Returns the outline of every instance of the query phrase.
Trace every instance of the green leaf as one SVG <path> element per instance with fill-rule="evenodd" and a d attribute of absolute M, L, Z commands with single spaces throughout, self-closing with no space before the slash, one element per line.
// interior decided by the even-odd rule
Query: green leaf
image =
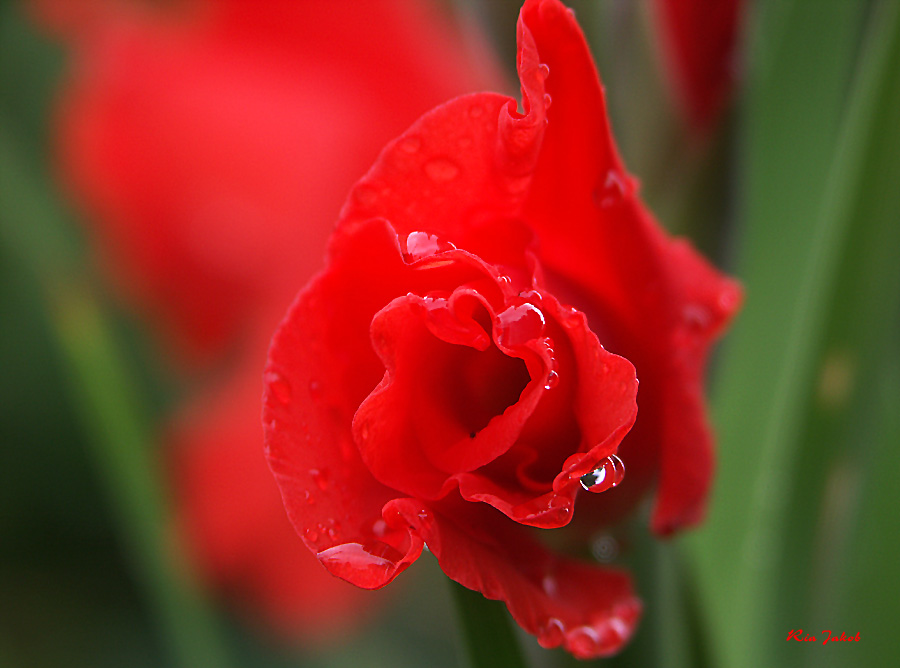
<path fill-rule="evenodd" d="M 69 234 L 66 217 L 46 185 L 46 180 L 0 122 L 0 183 L 16 196 L 6 198 L 0 221 L 0 237 L 33 273 L 44 294 L 50 322 L 70 383 L 68 391 L 94 446 L 93 456 L 107 490 L 110 504 L 136 576 L 157 619 L 176 666 L 228 666 L 214 616 L 187 575 L 188 570 L 170 536 L 171 521 L 153 448 L 155 433 L 146 418 L 139 391 L 127 367 L 107 317 L 92 290 L 72 244 L 61 241 Z"/>
<path fill-rule="evenodd" d="M 826 337 L 826 324 L 851 302 L 834 303 L 842 285 L 838 278 L 845 263 L 849 234 L 868 221 L 861 217 L 885 123 L 896 122 L 883 92 L 895 85 L 898 69 L 896 58 L 900 4 L 886 1 L 876 6 L 860 48 L 856 32 L 869 7 L 864 3 L 762 2 L 751 52 L 751 79 L 745 105 L 746 122 L 743 214 L 745 223 L 740 272 L 748 293 L 747 307 L 723 357 L 715 402 L 720 430 L 720 469 L 711 517 L 703 532 L 689 542 L 718 662 L 728 667 L 774 665 L 784 650 L 788 630 L 779 614 L 781 572 L 806 565 L 790 561 L 793 503 L 798 490 L 811 483 L 802 461 L 819 354 Z M 797 619 L 792 628 L 803 628 L 804 620 Z M 851 70 L 859 47 L 858 66 Z"/>

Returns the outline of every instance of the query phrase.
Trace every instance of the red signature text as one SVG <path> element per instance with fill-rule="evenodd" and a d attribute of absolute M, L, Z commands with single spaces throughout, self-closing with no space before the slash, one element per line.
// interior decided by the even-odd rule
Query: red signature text
<path fill-rule="evenodd" d="M 833 634 L 831 630 L 827 629 L 820 634 L 825 636 L 822 642 L 823 645 L 833 642 L 858 642 L 860 639 L 860 631 L 852 636 L 847 636 L 845 632 L 841 632 L 840 636 Z M 818 642 L 817 637 L 809 633 L 805 634 L 802 629 L 794 630 L 792 629 L 785 640 L 789 641 L 794 640 L 800 642 Z"/>

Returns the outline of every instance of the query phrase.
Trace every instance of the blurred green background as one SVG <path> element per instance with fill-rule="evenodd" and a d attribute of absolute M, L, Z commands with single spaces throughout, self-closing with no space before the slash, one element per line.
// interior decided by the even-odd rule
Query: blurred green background
<path fill-rule="evenodd" d="M 572 3 L 594 50 L 609 96 L 613 125 L 631 171 L 642 180 L 644 195 L 663 223 L 684 235 L 745 283 L 746 306 L 713 362 L 710 396 L 719 442 L 719 471 L 708 521 L 698 532 L 663 544 L 641 535 L 624 559 L 636 572 L 647 615 L 629 649 L 606 664 L 627 666 L 891 666 L 900 607 L 900 533 L 896 513 L 900 499 L 900 154 L 900 2 L 896 0 L 761 0 L 745 3 L 737 86 L 730 111 L 711 138 L 700 142 L 688 134 L 671 99 L 652 27 L 650 4 L 609 1 Z M 0 666 L 457 666 L 466 661 L 454 631 L 451 593 L 430 556 L 410 570 L 392 605 L 336 644 L 315 649 L 285 647 L 247 625 L 212 595 L 188 581 L 167 531 L 167 498 L 154 455 L 156 426 L 183 394 L 142 322 L 112 297 L 88 257 L 77 214 L 67 206 L 54 180 L 49 141 L 50 109 L 65 62 L 62 50 L 36 30 L 17 1 L 3 0 L 0 11 Z M 505 63 L 513 65 L 516 2 L 466 1 L 454 7 L 479 21 Z M 787 643 L 789 630 L 861 633 L 859 643 Z M 559 651 L 547 652 L 522 638 L 535 667 L 575 664 Z"/>

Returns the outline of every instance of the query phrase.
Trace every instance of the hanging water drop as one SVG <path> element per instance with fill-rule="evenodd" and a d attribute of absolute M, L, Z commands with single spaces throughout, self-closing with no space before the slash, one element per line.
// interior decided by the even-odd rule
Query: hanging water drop
<path fill-rule="evenodd" d="M 413 262 L 433 256 L 439 253 L 453 250 L 457 247 L 449 242 L 441 240 L 437 236 L 421 231 L 415 231 L 408 234 L 405 244 L 406 249 L 404 253 L 404 259 L 408 262 Z"/>
<path fill-rule="evenodd" d="M 292 393 L 292 388 L 288 381 L 280 374 L 274 371 L 266 371 L 264 379 L 272 395 L 282 404 L 289 404 Z"/>
<path fill-rule="evenodd" d="M 554 370 L 550 370 L 548 374 L 547 380 L 544 386 L 544 390 L 550 390 L 554 388 L 558 385 L 559 380 L 559 376 L 558 372 Z"/>
<path fill-rule="evenodd" d="M 529 341 L 539 338 L 543 333 L 546 324 L 542 310 L 530 303 L 526 302 L 518 305 L 511 306 L 498 315 L 498 342 L 508 348 L 520 347 Z"/>
<path fill-rule="evenodd" d="M 616 454 L 608 456 L 596 469 L 580 477 L 580 483 L 584 489 L 593 493 L 600 493 L 616 486 L 621 483 L 624 478 L 625 472 L 624 464 Z"/>

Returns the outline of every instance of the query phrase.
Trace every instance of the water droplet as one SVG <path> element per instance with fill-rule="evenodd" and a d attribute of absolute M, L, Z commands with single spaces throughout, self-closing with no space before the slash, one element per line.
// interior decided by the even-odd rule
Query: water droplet
<path fill-rule="evenodd" d="M 595 203 L 604 208 L 608 208 L 621 202 L 628 190 L 624 175 L 616 170 L 608 170 L 605 181 L 601 187 L 597 188 L 594 192 L 594 197 Z"/>
<path fill-rule="evenodd" d="M 543 577 L 542 582 L 542 587 L 545 593 L 549 596 L 555 596 L 558 592 L 558 588 L 556 580 L 552 575 L 548 574 Z"/>
<path fill-rule="evenodd" d="M 511 285 L 511 279 L 509 276 L 505 275 L 500 275 L 497 279 L 498 283 L 502 286 L 507 286 Z"/>
<path fill-rule="evenodd" d="M 304 531 L 304 537 L 311 542 L 315 543 L 320 538 L 318 533 L 315 529 L 307 527 Z"/>
<path fill-rule="evenodd" d="M 352 542 L 336 545 L 317 553 L 317 557 L 322 564 L 338 574 L 351 572 L 368 571 L 389 571 L 403 558 L 402 554 L 391 546 L 379 541 L 374 541 L 364 544 Z"/>
<path fill-rule="evenodd" d="M 433 256 L 439 253 L 453 250 L 457 247 L 449 242 L 439 239 L 436 235 L 432 235 L 421 231 L 414 231 L 408 235 L 405 243 L 406 249 L 404 255 L 404 259 L 408 262 L 412 262 Z"/>
<path fill-rule="evenodd" d="M 304 490 L 303 494 L 303 498 L 305 502 L 309 505 L 313 505 L 314 503 L 314 498 L 311 493 L 307 490 Z"/>
<path fill-rule="evenodd" d="M 292 390 L 288 381 L 276 371 L 267 371 L 265 374 L 265 381 L 273 396 L 282 404 L 288 404 L 291 398 Z"/>
<path fill-rule="evenodd" d="M 498 315 L 498 343 L 510 349 L 520 347 L 526 343 L 540 337 L 543 333 L 545 326 L 544 316 L 540 309 L 531 303 L 526 302 L 518 305 L 511 306 Z"/>
<path fill-rule="evenodd" d="M 621 483 L 624 478 L 625 472 L 625 468 L 623 463 L 617 455 L 613 454 L 608 457 L 594 470 L 580 477 L 581 484 L 584 489 L 593 493 L 600 493 L 616 486 Z"/>
<path fill-rule="evenodd" d="M 543 294 L 538 290 L 534 289 L 522 290 L 524 291 L 519 292 L 519 297 L 535 305 L 540 306 L 543 301 Z"/>
<path fill-rule="evenodd" d="M 685 322 L 691 329 L 700 330 L 706 329 L 711 323 L 712 318 L 709 312 L 704 306 L 697 304 L 688 304 L 683 308 L 682 315 Z"/>
<path fill-rule="evenodd" d="M 552 616 L 541 629 L 538 636 L 538 643 L 545 648 L 552 648 L 557 647 L 563 642 L 565 633 L 565 627 L 561 620 Z"/>
<path fill-rule="evenodd" d="M 544 94 L 543 99 L 543 101 L 545 109 L 550 107 L 552 103 L 552 98 L 550 94 Z"/>
<path fill-rule="evenodd" d="M 550 390 L 556 387 L 559 381 L 559 377 L 558 372 L 554 370 L 550 370 L 544 388 L 546 390 Z"/>
<path fill-rule="evenodd" d="M 330 482 L 327 473 L 324 469 L 311 469 L 309 472 L 310 476 L 319 488 L 324 491 L 328 489 Z"/>
<path fill-rule="evenodd" d="M 353 194 L 354 198 L 363 206 L 370 206 L 376 202 L 378 198 L 378 191 L 372 186 L 364 184 L 360 184 L 354 189 Z"/>
<path fill-rule="evenodd" d="M 585 625 L 574 628 L 568 636 L 568 642 L 567 647 L 576 658 L 587 658 L 595 655 L 601 643 L 601 639 L 600 635 L 594 628 Z"/>
<path fill-rule="evenodd" d="M 550 69 L 547 64 L 541 63 L 538 67 L 538 75 L 542 80 L 546 80 L 550 73 Z"/>
<path fill-rule="evenodd" d="M 388 529 L 386 521 L 382 518 L 379 518 L 373 522 L 370 530 L 373 536 L 380 538 L 384 536 Z"/>
<path fill-rule="evenodd" d="M 421 140 L 418 136 L 412 135 L 401 140 L 399 145 L 402 150 L 407 153 L 412 154 L 416 153 L 421 148 Z"/>
<path fill-rule="evenodd" d="M 436 158 L 425 163 L 424 168 L 426 175 L 433 181 L 437 183 L 442 183 L 447 182 L 457 177 L 460 172 L 459 166 L 450 160 L 443 158 Z"/>

